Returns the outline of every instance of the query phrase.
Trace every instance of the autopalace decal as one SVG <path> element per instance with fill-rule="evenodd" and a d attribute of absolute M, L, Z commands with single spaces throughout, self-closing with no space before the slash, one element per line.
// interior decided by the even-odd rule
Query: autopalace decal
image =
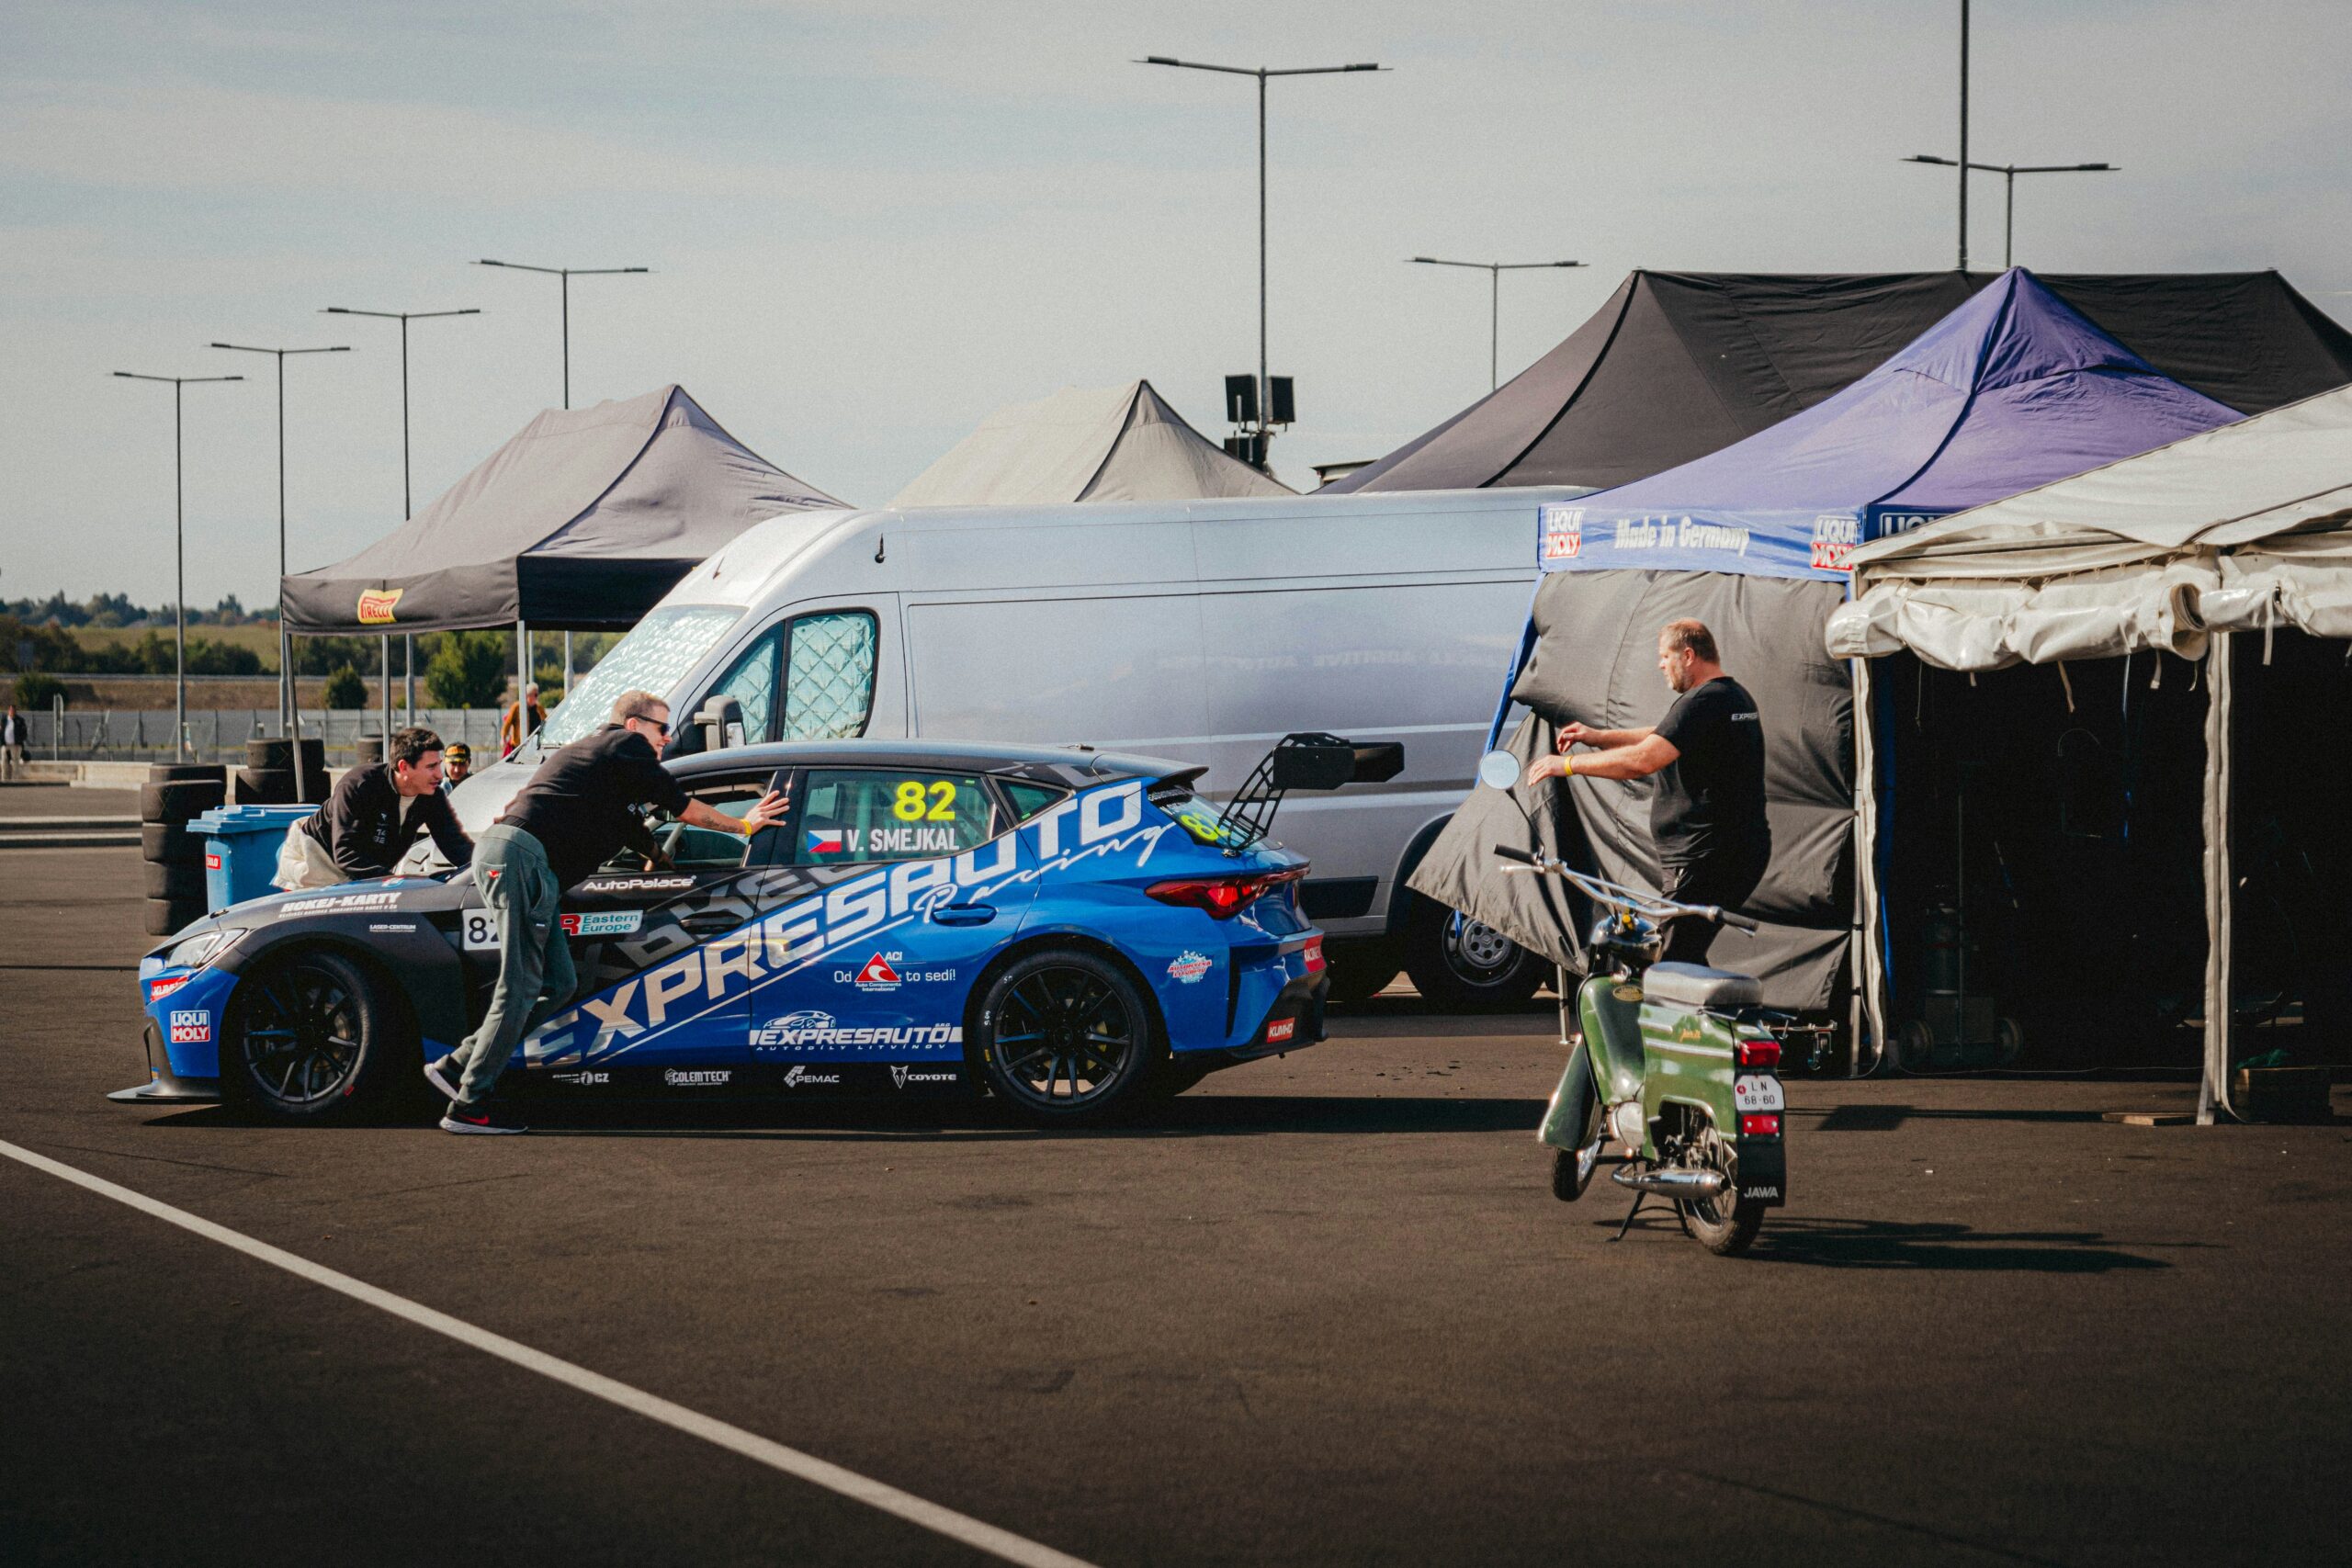
<path fill-rule="evenodd" d="M 751 890 L 739 881 L 733 897 L 714 898 L 707 908 L 736 908 L 747 922 L 611 985 L 601 973 L 591 979 L 600 992 L 549 1020 L 525 1043 L 528 1061 L 554 1066 L 610 1060 L 795 976 L 852 944 L 866 943 L 945 903 L 982 900 L 999 889 L 1034 881 L 1093 858 L 1131 859 L 1140 868 L 1172 824 L 1144 825 L 1143 781 L 1130 780 L 1076 795 L 993 840 L 951 858 L 889 864 L 801 897 L 760 918 L 741 895 Z M 948 1052 L 961 1037 L 952 1020 L 949 1028 L 926 1048 Z M 1018 841 L 1028 837 L 1036 863 L 1021 866 Z M 799 877 L 775 877 L 786 887 Z M 650 928 L 638 941 L 657 935 Z"/>

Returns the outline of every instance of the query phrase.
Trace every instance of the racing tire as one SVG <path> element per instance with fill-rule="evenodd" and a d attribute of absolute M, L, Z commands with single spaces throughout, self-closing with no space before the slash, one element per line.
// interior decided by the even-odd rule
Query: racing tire
<path fill-rule="evenodd" d="M 190 833 L 184 823 L 150 822 L 141 825 L 141 858 L 152 863 L 202 865 L 203 839 Z"/>
<path fill-rule="evenodd" d="M 1416 894 L 1406 923 L 1404 966 L 1423 998 L 1438 1007 L 1455 1008 L 1516 1004 L 1528 1000 L 1544 982 L 1550 967 L 1547 962 L 1480 922 L 1464 917 L 1457 930 L 1452 908 Z"/>
<path fill-rule="evenodd" d="M 149 898 L 145 900 L 142 923 L 146 935 L 167 936 L 175 933 L 206 914 L 205 902 L 201 897 L 194 899 Z"/>
<path fill-rule="evenodd" d="M 293 767 L 294 745 L 290 739 L 256 737 L 245 741 L 245 765 L 248 769 L 266 770 L 289 770 Z"/>
<path fill-rule="evenodd" d="M 199 859 L 197 863 L 147 861 L 142 863 L 145 895 L 148 898 L 179 904 L 194 903 L 200 910 L 207 901 L 206 871 Z"/>
<path fill-rule="evenodd" d="M 295 795 L 295 772 L 290 768 L 264 769 L 248 767 L 237 770 L 235 795 L 237 804 L 256 805 L 293 804 Z"/>
<path fill-rule="evenodd" d="M 220 807 L 225 802 L 226 783 L 217 776 L 203 780 L 179 780 L 142 784 L 140 789 L 141 823 L 186 823 L 201 813 Z"/>
<path fill-rule="evenodd" d="M 150 764 L 147 782 L 153 784 L 221 781 L 225 776 L 224 765 L 219 764 L 175 763 Z"/>
<path fill-rule="evenodd" d="M 1353 1005 L 1367 1001 L 1389 985 L 1403 968 L 1402 951 L 1396 942 L 1385 939 L 1373 942 L 1325 942 L 1325 955 L 1329 986 L 1327 999 L 1331 1002 Z"/>
<path fill-rule="evenodd" d="M 1147 1092 L 1158 1068 L 1156 1034 L 1151 1013 L 1136 986 L 1113 964 L 1082 948 L 1065 947 L 1042 950 L 1015 961 L 997 976 L 982 999 L 969 1034 L 983 1079 L 993 1094 L 1023 1119 L 1037 1126 L 1085 1125 L 1102 1122 Z"/>
<path fill-rule="evenodd" d="M 384 738 L 380 736 L 370 736 L 363 735 L 355 739 L 355 766 L 365 767 L 379 763 L 384 761 Z"/>
<path fill-rule="evenodd" d="M 394 1009 L 361 965 L 338 953 L 312 947 L 278 956 L 244 976 L 233 994 L 220 1033 L 220 1083 L 223 1097 L 240 1107 L 286 1120 L 314 1122 L 376 1110 L 402 1043 Z"/>

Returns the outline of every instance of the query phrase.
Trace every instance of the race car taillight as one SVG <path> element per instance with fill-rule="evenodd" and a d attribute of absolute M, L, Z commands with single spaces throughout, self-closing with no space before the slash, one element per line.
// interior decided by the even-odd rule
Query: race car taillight
<path fill-rule="evenodd" d="M 1744 1113 L 1739 1116 L 1739 1134 L 1744 1137 L 1779 1137 L 1781 1130 L 1781 1116 L 1778 1113 Z"/>
<path fill-rule="evenodd" d="M 1232 877 L 1185 878 L 1157 883 L 1147 890 L 1151 897 L 1163 903 L 1198 908 L 1216 919 L 1228 919 L 1260 897 L 1273 881 L 1263 874 Z"/>
<path fill-rule="evenodd" d="M 1776 1067 L 1781 1060 L 1781 1047 L 1776 1040 L 1769 1039 L 1737 1041 L 1735 1047 L 1736 1066 L 1744 1068 Z"/>

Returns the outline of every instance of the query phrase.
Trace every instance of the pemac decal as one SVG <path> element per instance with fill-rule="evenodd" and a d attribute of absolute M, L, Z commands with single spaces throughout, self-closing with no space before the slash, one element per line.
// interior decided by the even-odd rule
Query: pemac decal
<path fill-rule="evenodd" d="M 650 964 L 548 1021 L 526 1043 L 527 1060 L 555 1065 L 604 1060 L 640 1046 L 737 999 L 759 992 L 950 902 L 981 901 L 997 889 L 1032 882 L 1093 857 L 1130 856 L 1140 868 L 1172 824 L 1144 825 L 1143 781 L 1126 780 L 1073 795 L 996 839 L 950 858 L 902 862 L 860 873 L 760 917 L 741 883 L 738 896 L 714 899 L 711 908 L 733 905 L 746 923 L 697 944 L 673 925 L 648 933 L 643 947 L 617 943 L 634 962 Z M 840 1033 L 871 1038 L 824 1040 L 829 1046 L 889 1045 L 904 1032 L 844 1030 Z M 960 1043 L 960 1027 L 917 1026 L 918 1044 Z M 650 948 L 656 937 L 673 940 L 684 949 L 655 962 Z M 1035 863 L 1021 865 L 1020 840 L 1027 837 Z M 615 878 L 640 889 L 660 879 Z M 754 1048 L 775 1025 L 753 1031 Z M 778 873 L 778 893 L 793 879 Z M 763 1048 L 785 1048 L 780 1038 Z"/>
<path fill-rule="evenodd" d="M 784 1088 L 796 1088 L 808 1086 L 839 1086 L 842 1079 L 839 1073 L 824 1073 L 814 1071 L 802 1064 L 794 1064 L 783 1076 L 779 1081 Z"/>

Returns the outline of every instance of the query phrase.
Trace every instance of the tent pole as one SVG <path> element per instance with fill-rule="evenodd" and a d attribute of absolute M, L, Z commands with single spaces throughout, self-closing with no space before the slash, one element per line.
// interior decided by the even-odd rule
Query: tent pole
<path fill-rule="evenodd" d="M 2198 1124 L 2210 1125 L 2216 1122 L 2216 1109 L 2230 1112 L 2226 1084 L 2231 1012 L 2231 932 L 2232 903 L 2231 823 L 2232 633 L 2215 632 L 2211 637 L 2206 662 L 2208 699 L 2203 810 L 2205 898 L 2209 942 L 2205 976 L 2204 1064 L 2199 1096 Z"/>
<path fill-rule="evenodd" d="M 1849 946 L 1849 971 L 1852 986 L 1849 1024 L 1854 1049 L 1851 1076 L 1861 1077 L 1885 1060 L 1888 1037 L 1884 1015 L 1883 955 L 1878 944 L 1880 892 L 1876 877 L 1877 803 L 1872 661 L 1859 658 L 1850 661 L 1855 723 L 1856 750 L 1854 847 L 1856 884 Z M 1860 1047 L 1866 1028 L 1875 1052 L 1867 1068 Z"/>
<path fill-rule="evenodd" d="M 519 754 L 522 744 L 528 735 L 528 716 L 526 698 L 531 669 L 529 637 L 527 623 L 519 617 L 516 624 L 516 669 L 517 744 L 514 751 Z"/>
<path fill-rule="evenodd" d="M 380 678 L 379 686 L 382 734 L 387 742 L 392 731 L 392 700 L 390 666 L 390 634 L 382 634 L 379 638 L 379 661 Z"/>

